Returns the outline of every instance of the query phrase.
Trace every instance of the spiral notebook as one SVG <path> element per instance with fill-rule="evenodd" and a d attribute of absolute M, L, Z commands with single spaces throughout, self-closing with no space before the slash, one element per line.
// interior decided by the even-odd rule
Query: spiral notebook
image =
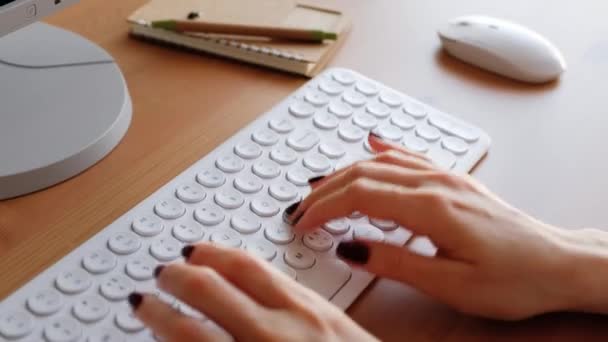
<path fill-rule="evenodd" d="M 128 19 L 131 36 L 208 53 L 298 74 L 313 77 L 322 70 L 345 39 L 350 27 L 350 20 L 338 10 L 318 7 L 302 1 L 284 0 L 266 0 L 262 1 L 240 0 L 152 0 L 135 11 Z M 327 40 L 321 43 L 307 43 L 261 38 L 194 33 L 181 33 L 150 27 L 149 23 L 156 20 L 177 19 L 187 19 L 195 12 L 198 17 L 190 20 L 199 20 L 208 22 L 306 28 L 337 32 L 339 38 L 335 41 Z"/>

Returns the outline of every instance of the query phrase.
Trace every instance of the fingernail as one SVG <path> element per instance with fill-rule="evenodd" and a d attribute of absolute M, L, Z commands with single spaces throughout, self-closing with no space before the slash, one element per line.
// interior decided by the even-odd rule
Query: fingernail
<path fill-rule="evenodd" d="M 373 137 L 379 140 L 384 140 L 381 136 L 376 133 L 372 131 L 370 131 L 369 136 Z"/>
<path fill-rule="evenodd" d="M 290 217 L 296 212 L 298 208 L 302 201 L 298 201 L 286 208 L 283 214 L 283 220 L 287 223 L 291 225 L 296 225 L 304 214 L 304 212 L 301 212 L 297 217 L 293 218 Z"/>
<path fill-rule="evenodd" d="M 192 245 L 188 245 L 184 247 L 181 252 L 182 256 L 187 260 L 188 260 L 193 252 L 195 247 Z"/>
<path fill-rule="evenodd" d="M 155 278 L 158 278 L 162 270 L 164 269 L 165 265 L 159 265 L 154 269 L 153 274 Z"/>
<path fill-rule="evenodd" d="M 301 201 L 299 201 L 292 204 L 288 207 L 286 208 L 284 212 L 287 216 L 291 216 L 297 209 L 301 203 Z"/>
<path fill-rule="evenodd" d="M 347 242 L 343 242 L 339 243 L 337 247 L 336 252 L 339 256 L 350 261 L 354 263 L 361 264 L 365 264 L 368 262 L 370 254 L 369 247 L 365 244 L 361 242 L 357 241 L 351 241 Z"/>
<path fill-rule="evenodd" d="M 134 292 L 128 295 L 128 301 L 134 311 L 138 309 L 138 308 L 141 304 L 143 300 L 143 296 L 140 293 Z"/>
<path fill-rule="evenodd" d="M 309 179 L 308 182 L 311 185 L 325 178 L 326 177 L 322 175 L 320 176 L 314 177 Z"/>

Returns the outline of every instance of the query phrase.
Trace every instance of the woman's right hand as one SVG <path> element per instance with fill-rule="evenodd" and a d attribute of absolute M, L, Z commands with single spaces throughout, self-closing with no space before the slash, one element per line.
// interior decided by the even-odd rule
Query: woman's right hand
<path fill-rule="evenodd" d="M 420 235 L 428 235 L 438 248 L 437 257 L 429 257 L 418 255 L 402 247 L 379 242 L 365 241 L 342 242 L 338 247 L 337 253 L 351 264 L 378 275 L 407 283 L 463 312 L 498 319 L 520 319 L 546 312 L 564 310 L 578 310 L 608 313 L 608 298 L 595 271 L 608 267 L 608 234 L 597 231 L 571 231 L 560 229 L 538 221 L 505 203 L 472 178 L 439 170 L 425 156 L 414 154 L 371 135 L 369 143 L 378 153 L 372 160 L 360 162 L 315 182 L 312 191 L 288 217 L 294 221 L 297 229 L 309 230 L 335 218 L 344 217 L 355 211 L 359 211 L 371 217 L 392 220 Z"/>

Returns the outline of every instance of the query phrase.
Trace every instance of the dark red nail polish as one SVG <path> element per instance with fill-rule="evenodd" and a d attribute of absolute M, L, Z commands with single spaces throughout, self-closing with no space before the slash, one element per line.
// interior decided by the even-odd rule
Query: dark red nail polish
<path fill-rule="evenodd" d="M 287 207 L 284 212 L 287 216 L 291 216 L 297 209 L 299 206 L 301 202 L 302 201 L 297 201 L 299 202 L 296 202 Z"/>
<path fill-rule="evenodd" d="M 318 176 L 316 177 L 310 178 L 308 181 L 309 184 L 311 185 L 325 178 L 325 176 Z"/>
<path fill-rule="evenodd" d="M 158 278 L 163 269 L 164 269 L 165 265 L 159 265 L 154 269 L 153 274 L 155 278 Z"/>
<path fill-rule="evenodd" d="M 143 296 L 140 293 L 134 292 L 128 295 L 128 301 L 134 311 L 138 309 L 138 308 L 141 304 L 143 300 Z"/>
<path fill-rule="evenodd" d="M 184 260 L 188 260 L 193 252 L 195 247 L 192 245 L 188 245 L 183 248 L 181 252 L 182 256 L 186 259 Z"/>
<path fill-rule="evenodd" d="M 345 259 L 354 263 L 361 264 L 366 264 L 369 260 L 370 255 L 370 251 L 368 246 L 362 242 L 358 241 L 350 241 L 348 242 L 342 242 L 338 244 L 336 251 L 337 255 Z"/>

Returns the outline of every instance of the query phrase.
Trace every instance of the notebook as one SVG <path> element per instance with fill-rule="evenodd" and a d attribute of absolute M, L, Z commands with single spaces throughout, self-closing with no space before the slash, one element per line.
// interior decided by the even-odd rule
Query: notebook
<path fill-rule="evenodd" d="M 265 0 L 261 1 L 241 0 L 151 0 L 132 14 L 128 19 L 132 36 L 218 55 L 310 77 L 314 76 L 322 70 L 345 39 L 350 27 L 350 21 L 346 15 L 337 10 L 318 7 L 303 1 L 287 0 Z M 319 29 L 339 33 L 336 41 L 327 40 L 322 43 L 311 43 L 269 39 L 265 38 L 192 33 L 180 33 L 151 27 L 147 24 L 156 20 L 176 19 L 187 20 L 191 12 L 195 12 L 199 15 L 195 20 L 220 23 L 241 24 Z"/>

